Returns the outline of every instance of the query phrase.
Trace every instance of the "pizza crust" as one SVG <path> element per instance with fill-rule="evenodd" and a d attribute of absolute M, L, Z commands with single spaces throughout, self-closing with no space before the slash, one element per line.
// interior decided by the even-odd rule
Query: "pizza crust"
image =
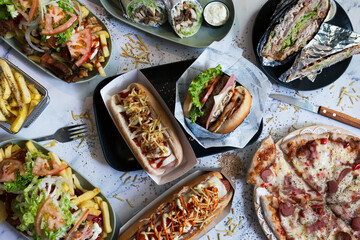
<path fill-rule="evenodd" d="M 276 200 L 273 196 L 269 195 L 267 196 L 261 196 L 260 198 L 260 202 L 261 208 L 264 214 L 264 218 L 266 222 L 275 234 L 278 239 L 282 240 L 286 240 L 286 234 L 283 228 L 282 228 L 278 213 L 278 209 L 275 208 L 271 205 L 273 205 L 273 201 Z"/>

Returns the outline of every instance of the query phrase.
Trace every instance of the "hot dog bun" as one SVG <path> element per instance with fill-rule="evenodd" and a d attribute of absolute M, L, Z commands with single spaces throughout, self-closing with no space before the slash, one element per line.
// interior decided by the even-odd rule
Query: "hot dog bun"
<path fill-rule="evenodd" d="M 172 192 L 163 199 L 157 204 L 144 213 L 132 226 L 127 229 L 119 236 L 118 240 L 127 240 L 131 239 L 137 233 L 139 228 L 149 223 L 150 217 L 156 213 L 160 213 L 168 204 L 170 204 L 184 194 L 197 185 L 204 182 L 212 177 L 216 177 L 227 182 L 227 186 L 228 190 L 226 195 L 219 201 L 219 207 L 215 211 L 209 221 L 202 226 L 204 228 L 194 229 L 189 233 L 187 233 L 181 236 L 181 239 L 188 240 L 195 239 L 198 234 L 202 231 L 218 216 L 229 203 L 233 195 L 234 190 L 231 187 L 229 182 L 223 177 L 221 173 L 217 172 L 210 172 L 200 176 L 195 179 L 188 182 L 183 186 L 179 188 Z"/>
<path fill-rule="evenodd" d="M 132 137 L 132 133 L 129 129 L 127 119 L 120 113 L 121 111 L 120 106 L 119 108 L 120 100 L 118 94 L 111 97 L 110 104 L 110 111 L 121 134 L 124 139 L 137 160 L 144 169 L 144 170 L 153 175 L 159 175 L 163 174 L 166 170 L 166 168 L 178 166 L 181 162 L 183 158 L 183 152 L 181 144 L 174 127 L 170 119 L 165 112 L 161 106 L 155 98 L 148 89 L 142 85 L 138 83 L 133 83 L 128 86 L 129 87 L 121 92 L 123 92 L 134 88 L 143 92 L 147 98 L 148 105 L 150 106 L 151 116 L 155 119 L 159 116 L 160 118 L 162 129 L 165 129 L 166 135 L 168 138 L 167 143 L 172 152 L 175 157 L 174 161 L 167 165 L 163 167 L 156 169 L 150 165 L 149 161 L 143 153 L 140 147 L 133 141 Z"/>

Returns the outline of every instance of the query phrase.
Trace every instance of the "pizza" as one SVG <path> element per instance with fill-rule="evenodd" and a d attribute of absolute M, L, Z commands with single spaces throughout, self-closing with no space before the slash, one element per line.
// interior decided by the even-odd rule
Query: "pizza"
<path fill-rule="evenodd" d="M 266 221 L 278 239 L 326 239 L 343 240 L 360 239 L 360 139 L 354 136 L 329 132 L 322 134 L 309 133 L 293 136 L 276 145 L 270 135 L 264 139 L 254 156 L 248 171 L 247 181 L 256 187 L 265 188 L 269 194 L 260 197 L 260 204 Z"/>

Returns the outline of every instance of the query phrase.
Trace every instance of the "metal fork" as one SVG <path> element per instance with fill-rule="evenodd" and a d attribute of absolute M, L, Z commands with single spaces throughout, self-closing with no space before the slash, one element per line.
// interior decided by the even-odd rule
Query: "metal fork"
<path fill-rule="evenodd" d="M 32 139 L 37 142 L 54 139 L 60 142 L 68 142 L 74 140 L 81 135 L 87 133 L 87 131 L 86 127 L 82 127 L 86 125 L 84 124 L 80 124 L 78 125 L 74 125 L 61 128 L 57 130 L 54 134 L 42 137 L 36 138 Z"/>

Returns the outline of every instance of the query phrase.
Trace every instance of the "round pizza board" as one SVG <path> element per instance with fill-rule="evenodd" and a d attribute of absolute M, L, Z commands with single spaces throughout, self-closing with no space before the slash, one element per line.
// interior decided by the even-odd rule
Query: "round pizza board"
<path fill-rule="evenodd" d="M 331 133 L 329 132 L 335 133 L 353 135 L 351 136 L 360 137 L 353 133 L 338 127 L 326 125 L 313 125 L 296 130 L 290 133 L 283 137 L 275 143 L 278 147 L 283 141 L 285 141 L 296 136 L 308 133 L 318 134 Z M 264 217 L 264 213 L 261 206 L 260 199 L 261 196 L 271 195 L 265 188 L 259 187 L 254 188 L 253 198 L 255 210 L 259 223 L 264 233 L 269 240 L 276 240 L 278 239 L 266 221 Z M 278 150 L 281 151 L 279 147 Z"/>

